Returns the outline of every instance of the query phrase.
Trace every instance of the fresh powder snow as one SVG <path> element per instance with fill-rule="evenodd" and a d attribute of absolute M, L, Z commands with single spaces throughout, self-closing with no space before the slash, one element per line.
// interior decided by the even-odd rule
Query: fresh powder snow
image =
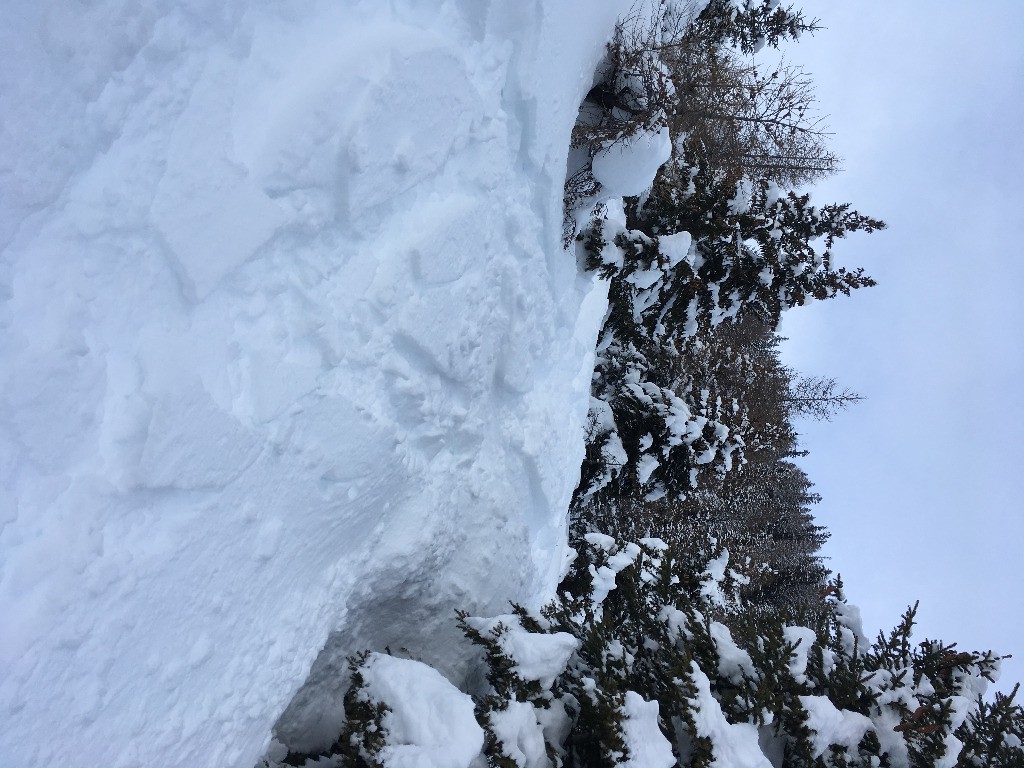
<path fill-rule="evenodd" d="M 624 741 L 628 750 L 628 758 L 620 764 L 629 768 L 672 768 L 676 763 L 671 744 L 661 731 L 658 724 L 659 712 L 659 705 L 657 701 L 646 701 L 638 694 L 633 691 L 626 691 L 623 709 L 625 716 L 623 727 Z"/>
<path fill-rule="evenodd" d="M 388 768 L 464 768 L 479 754 L 484 742 L 484 733 L 475 717 L 473 700 L 455 687 L 434 669 L 420 662 L 372 653 L 362 671 L 369 701 L 385 703 L 388 708 L 381 725 L 392 743 L 384 749 L 381 758 Z"/>
<path fill-rule="evenodd" d="M 658 170 L 669 158 L 671 153 L 671 143 L 668 127 L 662 127 L 657 131 L 641 131 L 616 142 L 598 152 L 593 159 L 593 175 L 602 186 L 605 194 L 619 197 L 641 195 L 651 186 L 651 181 Z"/>
<path fill-rule="evenodd" d="M 551 593 L 566 557 L 565 513 L 580 467 L 596 336 L 605 311 L 604 289 L 561 248 L 562 193 L 571 128 L 625 0 L 595 0 L 584 5 L 534 0 L 390 0 L 164 3 L 99 0 L 85 4 L 13 3 L 0 26 L 0 570 L 0 755 L 5 766 L 251 768 L 270 743 L 272 728 L 291 748 L 313 748 L 337 736 L 344 655 L 359 648 L 402 644 L 455 680 L 466 652 L 455 642 L 454 607 L 493 616 L 511 599 L 536 606 Z M 609 158 L 606 176 L 631 189 L 639 183 Z M 660 137 L 641 137 L 647 159 L 664 150 Z M 649 732 L 649 715 L 637 705 L 630 721 Z"/>

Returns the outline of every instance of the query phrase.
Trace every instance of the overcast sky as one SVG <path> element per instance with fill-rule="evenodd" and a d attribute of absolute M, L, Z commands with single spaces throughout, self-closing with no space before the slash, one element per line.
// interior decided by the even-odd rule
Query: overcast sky
<path fill-rule="evenodd" d="M 803 424 L 803 445 L 812 452 L 803 464 L 824 498 L 816 514 L 834 535 L 826 549 L 832 569 L 842 572 L 851 601 L 861 606 L 869 636 L 894 624 L 908 603 L 921 599 L 917 636 L 956 640 L 963 650 L 991 649 L 1018 656 L 1005 664 L 1000 689 L 1024 679 L 1024 587 L 1022 572 L 1024 473 L 1024 407 L 1021 399 L 1024 370 L 1024 240 L 1018 230 L 1024 217 L 1024 106 L 1024 1 L 959 2 L 871 0 L 805 0 L 799 4 L 829 27 L 787 49 L 787 57 L 812 72 L 846 171 L 815 188 L 814 202 L 851 201 L 860 211 L 887 220 L 889 230 L 840 242 L 836 250 L 839 265 L 864 266 L 880 286 L 788 313 L 783 323 L 786 360 L 808 374 L 833 376 L 869 399 L 827 424 Z"/>

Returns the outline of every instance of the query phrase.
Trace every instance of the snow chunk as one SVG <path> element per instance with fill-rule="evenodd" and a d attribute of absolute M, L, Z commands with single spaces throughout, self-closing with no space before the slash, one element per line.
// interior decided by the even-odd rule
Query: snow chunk
<path fill-rule="evenodd" d="M 873 728 L 871 720 L 865 716 L 851 711 L 838 709 L 826 696 L 799 696 L 801 703 L 808 713 L 808 727 L 813 731 L 812 742 L 816 757 L 823 755 L 833 744 L 846 747 L 851 753 L 855 753 L 857 746 L 868 730 Z"/>
<path fill-rule="evenodd" d="M 633 564 L 641 551 L 637 544 L 630 542 L 625 545 L 621 551 L 609 558 L 608 565 L 616 574 Z"/>
<path fill-rule="evenodd" d="M 749 723 L 730 724 L 724 714 L 719 703 L 711 693 L 710 682 L 708 678 L 695 662 L 691 662 L 691 674 L 697 690 L 696 698 L 697 707 L 693 714 L 698 736 L 709 738 L 713 745 L 714 759 L 711 764 L 712 768 L 772 768 L 771 763 L 760 749 L 757 728 Z"/>
<path fill-rule="evenodd" d="M 736 185 L 734 197 L 729 200 L 728 204 L 730 213 L 737 215 L 741 215 L 747 212 L 750 208 L 754 191 L 753 183 L 747 179 L 741 179 Z"/>
<path fill-rule="evenodd" d="M 540 634 L 522 631 L 510 633 L 506 641 L 506 650 L 516 662 L 516 672 L 525 679 L 539 681 L 546 689 L 564 669 L 570 657 L 577 649 L 579 644 L 577 639 L 568 633 Z"/>
<path fill-rule="evenodd" d="M 806 672 L 809 651 L 817 639 L 815 632 L 809 628 L 798 626 L 785 626 L 783 630 L 783 636 L 787 642 L 796 644 L 789 660 L 789 669 L 794 678 L 799 684 L 806 681 Z"/>
<path fill-rule="evenodd" d="M 473 701 L 432 668 L 419 662 L 375 653 L 370 656 L 363 670 L 367 693 L 372 700 L 386 704 L 390 711 L 384 717 L 383 724 L 388 734 L 388 746 L 383 750 L 382 760 L 386 768 L 467 768 L 479 754 L 483 745 L 484 733 L 475 718 Z"/>
<path fill-rule="evenodd" d="M 670 547 L 663 539 L 655 537 L 647 537 L 639 539 L 640 544 L 651 549 L 662 551 L 667 551 Z"/>
<path fill-rule="evenodd" d="M 702 575 L 701 594 L 714 604 L 725 606 L 728 602 L 721 585 L 725 578 L 729 555 L 728 549 L 723 549 L 722 553 L 716 558 L 709 561 Z"/>
<path fill-rule="evenodd" d="M 592 545 L 607 552 L 613 551 L 616 547 L 616 543 L 613 537 L 597 532 L 591 532 L 584 535 L 584 539 Z"/>
<path fill-rule="evenodd" d="M 659 705 L 657 701 L 647 701 L 634 691 L 627 691 L 622 709 L 625 716 L 623 723 L 623 736 L 628 752 L 628 759 L 620 764 L 632 768 L 672 768 L 676 763 L 671 744 L 658 727 Z"/>
<path fill-rule="evenodd" d="M 673 606 L 663 606 L 658 615 L 658 621 L 666 625 L 670 637 L 674 640 L 678 640 L 684 638 L 689 637 L 690 633 L 686 614 Z"/>
<path fill-rule="evenodd" d="M 859 607 L 841 600 L 835 600 L 833 604 L 837 620 L 841 628 L 841 639 L 847 652 L 853 654 L 855 647 L 864 648 L 869 647 L 869 641 L 864 632 L 861 612 Z"/>
<path fill-rule="evenodd" d="M 664 235 L 659 238 L 659 247 L 660 251 L 668 260 L 668 267 L 674 267 L 682 261 L 688 259 L 692 245 L 692 238 L 689 232 L 683 231 L 669 235 Z"/>
<path fill-rule="evenodd" d="M 537 710 L 527 702 L 511 701 L 505 710 L 494 710 L 488 715 L 491 728 L 500 743 L 503 754 L 513 760 L 519 768 L 549 768 L 550 764 L 546 753 L 543 729 L 537 718 Z"/>
<path fill-rule="evenodd" d="M 660 465 L 658 458 L 650 454 L 646 454 L 637 462 L 637 470 L 638 482 L 642 485 L 647 483 L 654 471 L 656 471 Z"/>
<path fill-rule="evenodd" d="M 605 146 L 592 160 L 592 171 L 595 178 L 601 185 L 604 193 L 612 197 L 623 197 L 640 195 L 650 187 L 658 171 L 671 155 L 671 144 L 668 128 L 663 126 L 658 132 L 642 131 Z"/>
<path fill-rule="evenodd" d="M 735 643 L 727 626 L 717 622 L 710 622 L 710 633 L 714 641 L 719 660 L 719 675 L 737 684 L 743 680 L 744 676 L 752 679 L 755 675 L 755 667 L 749 654 Z"/>
<path fill-rule="evenodd" d="M 590 570 L 593 581 L 592 601 L 594 605 L 598 607 L 598 613 L 603 602 L 610 592 L 616 588 L 616 576 L 619 572 L 633 564 L 641 551 L 640 547 L 634 543 L 627 543 L 620 551 L 610 556 L 606 565 L 598 567 L 591 565 Z"/>
<path fill-rule="evenodd" d="M 525 680 L 538 681 L 545 688 L 550 687 L 556 677 L 562 673 L 569 659 L 579 646 L 578 640 L 569 633 L 561 632 L 551 634 L 530 632 L 524 629 L 516 615 L 501 615 L 492 618 L 466 617 L 467 624 L 483 634 L 492 634 L 500 623 L 507 629 L 498 636 L 498 643 L 507 656 L 514 661 L 516 674 Z"/>

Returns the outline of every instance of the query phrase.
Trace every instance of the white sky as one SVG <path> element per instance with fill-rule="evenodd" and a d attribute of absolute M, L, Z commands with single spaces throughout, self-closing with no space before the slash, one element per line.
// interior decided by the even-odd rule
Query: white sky
<path fill-rule="evenodd" d="M 1024 679 L 1024 587 L 1021 576 L 1024 481 L 1024 406 L 1021 401 L 1024 349 L 1024 240 L 1017 231 L 1022 222 L 1024 162 L 1024 2 L 848 1 L 805 0 L 799 4 L 828 28 L 786 50 L 788 58 L 812 71 L 846 171 L 816 188 L 815 202 L 845 201 L 890 223 L 890 230 L 839 242 L 838 264 L 865 267 L 880 286 L 790 312 L 783 322 L 786 360 L 808 374 L 832 376 L 869 399 L 827 424 L 804 424 L 802 442 L 812 453 L 803 464 L 824 498 L 816 513 L 834 536 L 826 549 L 832 568 L 842 573 L 852 602 L 861 605 L 868 634 L 893 625 L 906 605 L 921 599 L 917 637 L 958 641 L 963 650 L 991 649 L 1020 657 L 1006 662 L 1000 689 Z"/>

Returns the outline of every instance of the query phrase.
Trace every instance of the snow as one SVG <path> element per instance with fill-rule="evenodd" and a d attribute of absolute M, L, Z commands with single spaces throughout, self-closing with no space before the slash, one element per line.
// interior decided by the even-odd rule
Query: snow
<path fill-rule="evenodd" d="M 841 627 L 842 638 L 845 650 L 852 655 L 856 648 L 868 648 L 870 643 L 864 631 L 860 607 L 842 600 L 832 600 L 832 604 L 838 621 Z"/>
<path fill-rule="evenodd" d="M 721 584 L 725 580 L 729 557 L 728 549 L 723 549 L 719 556 L 709 561 L 702 574 L 700 593 L 713 604 L 724 607 L 729 603 Z"/>
<path fill-rule="evenodd" d="M 817 641 L 816 633 L 809 628 L 791 625 L 783 627 L 783 635 L 786 642 L 794 645 L 788 664 L 789 670 L 795 681 L 802 684 L 806 682 L 806 673 L 809 654 L 812 647 Z"/>
<path fill-rule="evenodd" d="M 720 676 L 738 685 L 742 684 L 744 678 L 751 679 L 755 677 L 755 668 L 749 653 L 738 646 L 733 639 L 730 630 L 724 625 L 719 622 L 710 622 L 709 631 L 714 642 L 719 661 L 718 666 L 718 672 Z"/>
<path fill-rule="evenodd" d="M 356 649 L 420 641 L 411 651 L 456 679 L 466 652 L 455 640 L 453 607 L 494 614 L 510 599 L 536 606 L 552 592 L 567 555 L 564 516 L 582 457 L 595 339 L 605 311 L 604 284 L 584 275 L 560 246 L 562 183 L 573 120 L 624 0 L 600 0 L 580 10 L 552 2 L 299 0 L 145 4 L 100 0 L 86 4 L 15 4 L 0 33 L 0 439 L 0 714 L 0 753 L 10 765 L 252 767 L 275 733 L 289 747 L 310 747 L 336 735 L 345 656 Z"/>
<path fill-rule="evenodd" d="M 760 749 L 757 727 L 749 723 L 729 723 L 718 702 L 713 696 L 709 679 L 695 662 L 691 662 L 691 676 L 695 684 L 697 709 L 694 713 L 694 719 L 698 736 L 708 738 L 712 743 L 714 758 L 711 763 L 712 768 L 771 768 L 771 764 Z"/>
<path fill-rule="evenodd" d="M 607 552 L 613 552 L 617 545 L 616 540 L 611 536 L 597 532 L 590 532 L 584 535 L 584 539 L 592 545 Z"/>
<path fill-rule="evenodd" d="M 742 179 L 736 184 L 735 195 L 728 203 L 729 212 L 735 215 L 741 215 L 749 211 L 752 202 L 754 191 L 754 185 L 749 179 Z"/>
<path fill-rule="evenodd" d="M 610 473 L 611 468 L 620 467 L 626 464 L 628 458 L 624 447 L 618 434 L 613 413 L 610 406 L 603 400 L 591 397 L 590 413 L 594 421 L 593 427 L 596 434 L 607 434 L 608 438 L 602 448 L 602 453 L 605 465 Z M 607 479 L 611 479 L 609 474 Z"/>
<path fill-rule="evenodd" d="M 657 470 L 660 465 L 660 461 L 656 456 L 649 454 L 644 454 L 637 463 L 637 470 L 638 482 L 642 485 L 647 484 L 653 472 Z"/>
<path fill-rule="evenodd" d="M 657 701 L 646 701 L 638 694 L 633 691 L 626 691 L 622 709 L 625 716 L 623 720 L 623 739 L 628 751 L 627 759 L 618 764 L 632 768 L 672 768 L 676 763 L 671 744 L 661 731 L 658 724 L 659 714 L 659 705 Z"/>
<path fill-rule="evenodd" d="M 608 566 L 616 574 L 633 564 L 636 560 L 637 556 L 641 554 L 641 549 L 636 543 L 629 542 L 618 552 L 611 556 L 608 560 Z"/>
<path fill-rule="evenodd" d="M 485 636 L 493 634 L 500 624 L 503 629 L 498 637 L 498 642 L 504 652 L 514 663 L 514 672 L 525 680 L 540 682 L 543 689 L 549 688 L 556 677 L 563 672 L 569 659 L 579 646 L 579 642 L 573 635 L 564 632 L 550 633 L 534 633 L 523 629 L 517 616 L 509 614 L 489 618 L 467 617 L 467 623 Z"/>
<path fill-rule="evenodd" d="M 501 745 L 503 754 L 512 759 L 519 768 L 549 768 L 550 762 L 547 756 L 543 730 L 537 716 L 537 710 L 527 702 L 512 701 L 505 710 L 494 711 L 489 714 L 490 725 Z"/>
<path fill-rule="evenodd" d="M 675 268 L 681 261 L 686 260 L 692 265 L 692 238 L 689 232 L 683 231 L 677 233 L 659 236 L 659 251 L 668 259 L 668 268 Z"/>
<path fill-rule="evenodd" d="M 590 571 L 593 582 L 593 602 L 596 607 L 596 613 L 600 614 L 603 610 L 601 607 L 604 601 L 608 596 L 616 587 L 616 571 L 607 566 L 603 566 L 596 568 L 591 564 Z"/>
<path fill-rule="evenodd" d="M 846 747 L 850 754 L 856 754 L 858 745 L 868 730 L 872 730 L 874 726 L 868 717 L 848 710 L 840 710 L 825 696 L 800 696 L 799 700 L 808 714 L 807 725 L 812 730 L 811 741 L 816 758 L 826 753 L 832 744 Z"/>
<path fill-rule="evenodd" d="M 392 657 L 384 654 L 371 654 L 363 671 L 366 694 L 371 701 L 384 703 L 389 708 L 382 721 L 388 744 L 380 755 L 384 768 L 468 768 L 483 747 L 484 732 L 475 719 L 473 699 L 457 689 L 434 669 L 417 661 Z"/>
<path fill-rule="evenodd" d="M 669 546 L 663 539 L 655 537 L 645 537 L 639 539 L 639 544 L 643 545 L 643 546 L 653 550 L 663 552 L 668 550 Z"/>
<path fill-rule="evenodd" d="M 671 156 L 671 143 L 668 127 L 663 127 L 656 131 L 639 131 L 606 146 L 593 157 L 592 170 L 594 177 L 602 186 L 602 194 L 611 197 L 620 197 L 641 195 L 651 186 L 658 170 Z"/>

